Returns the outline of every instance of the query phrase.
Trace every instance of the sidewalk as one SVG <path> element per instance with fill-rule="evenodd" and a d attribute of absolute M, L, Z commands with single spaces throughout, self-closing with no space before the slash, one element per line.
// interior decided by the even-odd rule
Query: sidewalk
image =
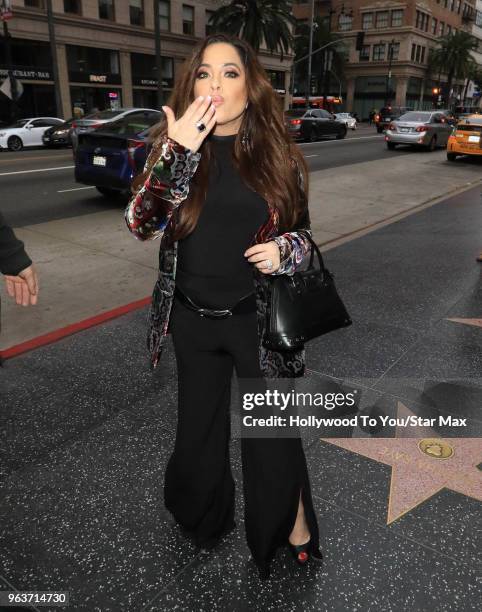
<path fill-rule="evenodd" d="M 29 254 L 36 264 L 39 271 L 41 292 L 38 304 L 34 308 L 20 309 L 5 298 L 2 303 L 2 333 L 0 337 L 0 354 L 8 358 L 49 339 L 42 336 L 53 333 L 54 338 L 98 322 L 100 317 L 109 318 L 127 310 L 148 303 L 157 277 L 158 241 L 140 243 L 126 230 L 121 207 L 118 211 L 109 211 L 29 226 L 16 230 L 17 235 L 27 244 Z M 416 153 L 395 157 L 381 164 L 375 161 L 310 173 L 310 211 L 314 237 L 323 250 L 329 249 L 366 231 L 426 204 L 430 205 L 440 197 L 482 182 L 479 165 L 451 164 L 445 161 L 445 153 L 441 151 L 432 154 Z M 423 166 L 423 180 L 412 180 L 419 175 Z"/>
<path fill-rule="evenodd" d="M 237 529 L 210 553 L 199 553 L 185 541 L 163 505 L 163 475 L 175 436 L 177 395 L 176 367 L 170 339 L 158 370 L 148 369 L 144 340 L 146 307 L 7 361 L 0 372 L 1 433 L 0 578 L 3 589 L 70 590 L 72 610 L 94 612 L 154 612 L 172 610 L 281 610 L 418 612 L 478 609 L 477 552 L 474 530 L 482 499 L 480 453 L 482 382 L 482 302 L 481 267 L 474 260 L 481 247 L 481 186 L 476 187 L 329 250 L 325 258 L 355 324 L 307 344 L 307 378 L 314 389 L 338 379 L 357 386 L 362 396 L 361 410 L 383 409 L 386 414 L 451 415 L 468 420 L 462 431 L 425 428 L 424 439 L 453 455 L 425 454 L 418 439 L 395 436 L 390 442 L 374 433 L 347 431 L 346 438 L 332 438 L 325 432 L 307 434 L 304 440 L 325 558 L 324 566 L 299 570 L 281 549 L 273 565 L 273 579 L 262 585 L 249 558 L 243 529 L 239 440 L 232 440 L 233 473 L 237 484 Z M 143 272 L 155 273 L 141 244 L 137 259 L 123 242 L 95 252 L 95 238 L 59 237 L 56 244 L 73 245 L 91 261 L 99 254 L 102 276 L 112 270 L 111 259 Z M 110 282 L 119 300 L 121 281 L 118 277 Z M 99 298 L 110 295 L 99 282 Z M 394 201 L 401 205 L 403 196 L 395 191 Z"/>

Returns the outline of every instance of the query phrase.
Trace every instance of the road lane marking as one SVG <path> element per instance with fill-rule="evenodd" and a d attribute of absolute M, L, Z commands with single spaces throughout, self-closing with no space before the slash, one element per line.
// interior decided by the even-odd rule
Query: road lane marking
<path fill-rule="evenodd" d="M 23 174 L 27 173 L 44 172 L 55 170 L 60 170 L 71 169 L 75 167 L 73 164 L 72 166 L 58 167 L 51 168 L 37 169 L 27 170 L 21 171 L 17 171 L 2 173 L 0 173 L 0 176 L 5 176 Z"/>
<path fill-rule="evenodd" d="M 332 139 L 322 140 L 316 141 L 312 143 L 299 143 L 300 145 L 321 144 L 325 144 L 338 142 L 339 143 L 345 142 L 350 142 L 355 140 L 370 139 L 376 139 L 383 140 L 383 136 L 379 135 L 372 136 L 366 136 L 356 137 L 341 139 Z"/>
<path fill-rule="evenodd" d="M 63 190 L 58 190 L 57 193 L 62 193 L 74 191 L 88 189 L 93 189 L 96 187 L 94 186 L 87 186 L 85 187 L 74 188 Z"/>
<path fill-rule="evenodd" d="M 306 158 L 318 156 L 318 154 L 314 154 L 310 155 L 305 155 L 304 157 Z"/>

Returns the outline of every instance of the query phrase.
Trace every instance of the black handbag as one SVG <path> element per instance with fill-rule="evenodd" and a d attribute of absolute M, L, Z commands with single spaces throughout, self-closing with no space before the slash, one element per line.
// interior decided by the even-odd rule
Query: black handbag
<path fill-rule="evenodd" d="M 342 327 L 349 326 L 352 321 L 336 289 L 333 276 L 325 266 L 319 248 L 308 234 L 311 245 L 311 253 L 308 269 L 289 275 L 285 274 L 269 276 L 269 293 L 266 317 L 266 330 L 261 344 L 266 348 L 277 351 L 301 349 L 306 341 Z M 315 249 L 318 256 L 319 270 L 313 266 Z"/>

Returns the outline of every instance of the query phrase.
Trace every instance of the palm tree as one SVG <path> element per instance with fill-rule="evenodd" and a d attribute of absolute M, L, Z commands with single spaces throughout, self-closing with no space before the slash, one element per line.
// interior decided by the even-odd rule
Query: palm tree
<path fill-rule="evenodd" d="M 442 73 L 447 75 L 446 92 L 445 98 L 448 100 L 452 88 L 453 82 L 464 78 L 470 70 L 472 63 L 474 59 L 471 52 L 477 49 L 478 43 L 476 38 L 467 32 L 460 31 L 441 37 L 438 40 L 439 47 L 433 49 L 429 56 L 429 72 L 433 73 L 438 71 L 439 77 L 439 82 Z"/>
<path fill-rule="evenodd" d="M 343 76 L 346 63 L 347 51 L 342 45 L 343 38 L 335 33 L 329 31 L 324 23 L 322 18 L 316 17 L 314 21 L 313 34 L 313 51 L 335 41 L 340 41 L 340 44 L 332 46 L 324 52 L 316 53 L 312 56 L 312 74 L 316 75 L 320 75 L 320 86 L 322 76 L 326 77 L 327 81 L 327 92 L 329 88 L 329 73 L 323 76 L 324 53 L 330 51 L 333 53 L 332 65 L 331 69 L 340 80 Z M 294 47 L 295 51 L 295 57 L 300 58 L 309 54 L 309 36 L 310 28 L 309 24 L 301 23 L 297 28 Z M 301 77 L 305 83 L 308 76 L 308 61 L 299 63 L 296 71 Z"/>
<path fill-rule="evenodd" d="M 280 50 L 280 58 L 283 62 L 284 54 L 289 52 L 293 47 L 294 41 L 289 25 L 295 26 L 296 20 L 292 13 L 292 2 L 288 0 L 232 0 L 229 4 L 220 8 L 214 12 L 210 21 L 214 32 L 223 32 L 236 35 L 245 40 L 258 52 L 264 39 L 267 48 L 271 54 Z"/>

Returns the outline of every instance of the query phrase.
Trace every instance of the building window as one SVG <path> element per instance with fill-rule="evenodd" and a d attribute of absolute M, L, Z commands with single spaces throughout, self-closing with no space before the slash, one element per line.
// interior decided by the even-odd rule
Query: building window
<path fill-rule="evenodd" d="M 373 13 L 369 12 L 371 13 L 363 13 L 362 16 L 362 29 L 367 30 L 367 29 L 371 29 L 373 26 Z"/>
<path fill-rule="evenodd" d="M 429 15 L 420 11 L 416 10 L 416 28 L 424 31 L 428 31 L 429 17 Z"/>
<path fill-rule="evenodd" d="M 448 6 L 448 0 L 444 0 L 444 8 L 447 8 Z"/>
<path fill-rule="evenodd" d="M 450 24 L 447 24 L 447 27 L 446 34 L 449 35 L 451 34 L 452 29 Z"/>
<path fill-rule="evenodd" d="M 391 11 L 391 26 L 394 27 L 398 27 L 402 25 L 403 19 L 403 10 L 397 10 L 399 9 Z"/>
<path fill-rule="evenodd" d="M 45 0 L 25 0 L 25 6 L 28 7 L 42 9 L 46 8 L 45 7 Z"/>
<path fill-rule="evenodd" d="M 113 21 L 115 20 L 114 7 L 114 0 L 98 0 L 99 14 L 99 18 L 102 19 Z"/>
<path fill-rule="evenodd" d="M 379 28 L 384 28 L 388 27 L 389 24 L 388 19 L 389 14 L 388 11 L 378 11 L 376 14 L 376 27 Z"/>
<path fill-rule="evenodd" d="M 443 36 L 444 34 L 445 27 L 445 23 L 441 21 L 440 20 L 439 27 L 439 36 Z"/>
<path fill-rule="evenodd" d="M 144 26 L 144 19 L 143 0 L 130 0 L 129 4 L 129 8 L 130 20 L 131 25 Z"/>
<path fill-rule="evenodd" d="M 432 18 L 431 27 L 431 31 L 433 35 L 435 35 L 437 30 L 437 26 L 438 22 L 436 18 Z"/>
<path fill-rule="evenodd" d="M 159 0 L 160 30 L 170 31 L 170 2 L 166 0 Z"/>
<path fill-rule="evenodd" d="M 352 29 L 352 17 L 348 15 L 342 13 L 339 17 L 338 27 L 340 31 L 348 31 Z"/>
<path fill-rule="evenodd" d="M 210 10 L 206 10 L 205 13 L 205 34 L 207 35 L 212 34 L 214 30 L 212 25 L 210 22 L 214 14 L 214 11 Z"/>
<path fill-rule="evenodd" d="M 194 35 L 194 7 L 186 5 L 182 5 L 183 27 L 183 34 Z"/>
<path fill-rule="evenodd" d="M 385 44 L 376 44 L 374 45 L 373 46 L 373 60 L 376 61 L 384 60 L 385 58 Z"/>
<path fill-rule="evenodd" d="M 453 13 L 455 9 L 455 0 L 451 0 L 451 4 L 450 9 Z"/>
<path fill-rule="evenodd" d="M 391 53 L 391 57 L 392 61 L 395 61 L 399 59 L 399 57 L 400 43 L 394 43 L 390 45 Z"/>
<path fill-rule="evenodd" d="M 425 53 L 426 49 L 425 47 L 421 47 L 421 55 L 420 62 L 423 63 L 424 63 L 425 59 Z"/>
<path fill-rule="evenodd" d="M 120 75 L 119 55 L 117 51 L 105 49 L 101 49 L 94 47 L 85 47 L 66 45 L 68 70 L 75 73 L 115 74 Z"/>
<path fill-rule="evenodd" d="M 359 60 L 362 61 L 369 61 L 370 57 L 370 45 L 363 45 L 359 53 Z"/>
<path fill-rule="evenodd" d="M 460 14 L 461 4 L 461 0 L 457 0 L 456 3 L 456 11 L 459 15 Z"/>
<path fill-rule="evenodd" d="M 414 61 L 415 59 L 416 45 L 414 44 L 412 44 L 411 51 L 411 60 Z"/>
<path fill-rule="evenodd" d="M 63 5 L 64 3 L 64 12 L 67 13 L 80 15 L 81 13 L 81 1 L 79 0 L 64 0 Z"/>

